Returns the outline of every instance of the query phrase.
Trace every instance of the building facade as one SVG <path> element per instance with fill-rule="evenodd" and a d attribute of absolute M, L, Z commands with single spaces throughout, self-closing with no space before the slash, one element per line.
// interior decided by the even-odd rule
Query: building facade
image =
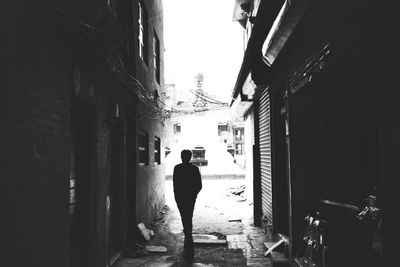
<path fill-rule="evenodd" d="M 3 35 L 0 45 L 1 128 L 0 151 L 2 200 L 0 205 L 3 211 L 1 233 L 2 265 L 11 266 L 107 266 L 126 248 L 139 240 L 136 226 L 139 222 L 150 223 L 164 205 L 163 108 L 162 101 L 163 83 L 163 33 L 161 1 L 98 1 L 7 1 L 1 10 L 1 27 Z"/>
<path fill-rule="evenodd" d="M 250 35 L 247 41 L 245 54 L 233 94 L 235 100 L 232 104 L 238 115 L 246 118 L 246 131 L 255 134 L 247 146 L 253 148 L 253 165 L 252 182 L 254 186 L 254 206 L 255 222 L 260 225 L 263 220 L 274 232 L 288 236 L 288 255 L 293 265 L 307 266 L 311 263 L 323 266 L 334 264 L 341 266 L 369 266 L 396 265 L 400 261 L 394 250 L 396 246 L 394 236 L 398 236 L 397 220 L 393 213 L 394 193 L 393 184 L 398 171 L 392 163 L 398 159 L 393 149 L 399 148 L 399 142 L 394 136 L 399 134 L 399 114 L 395 102 L 398 91 L 394 90 L 393 72 L 396 41 L 391 33 L 396 21 L 393 11 L 397 4 L 366 1 L 341 2 L 329 1 L 236 1 L 234 17 Z M 344 242 L 346 234 L 353 235 L 352 242 Z M 340 253 L 346 260 L 335 258 L 334 253 Z M 310 231 L 318 234 L 318 238 L 309 235 Z M 372 216 L 362 212 L 363 208 L 367 213 L 373 210 Z"/>

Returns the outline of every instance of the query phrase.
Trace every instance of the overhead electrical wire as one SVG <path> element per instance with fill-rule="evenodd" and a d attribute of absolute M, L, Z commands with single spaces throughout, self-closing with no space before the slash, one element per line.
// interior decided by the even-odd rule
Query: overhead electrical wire
<path fill-rule="evenodd" d="M 220 102 L 222 101 L 215 100 L 212 98 L 193 90 L 194 89 L 190 89 L 190 92 L 196 96 L 200 98 L 208 103 L 220 105 L 228 105 L 228 103 Z M 210 100 L 211 99 L 213 100 Z"/>
<path fill-rule="evenodd" d="M 116 47 L 118 40 L 112 37 L 126 34 L 136 29 L 132 28 L 119 34 L 111 36 L 111 35 L 62 11 L 58 6 L 56 10 L 65 17 L 72 21 L 80 27 L 82 32 L 88 37 L 89 37 L 92 44 L 95 43 L 96 47 L 105 57 L 104 59 L 110 71 L 118 75 L 125 83 L 129 88 L 134 89 L 135 94 L 143 105 L 149 109 L 138 108 L 138 113 L 143 113 L 141 118 L 146 117 L 152 119 L 161 119 L 163 120 L 171 116 L 171 114 L 184 114 L 182 115 L 195 114 L 201 112 L 225 109 L 229 107 L 228 103 L 223 102 L 191 89 L 189 91 L 209 104 L 218 105 L 220 107 L 207 107 L 200 109 L 188 111 L 176 109 L 168 105 L 159 98 L 154 98 L 138 79 L 131 74 L 125 64 L 117 47 Z M 98 42 L 94 42 L 94 35 L 102 35 L 106 51 L 104 51 L 104 47 L 100 48 Z M 145 21 L 148 22 L 153 20 L 162 14 L 161 12 Z M 164 108 L 159 108 L 158 103 L 160 103 Z M 110 51 L 114 55 L 110 56 Z M 169 110 L 165 110 L 166 106 Z"/>
<path fill-rule="evenodd" d="M 56 11 L 79 27 L 81 33 L 88 38 L 91 43 L 104 57 L 104 61 L 109 70 L 110 71 L 118 75 L 120 79 L 124 81 L 129 88 L 134 89 L 135 94 L 138 98 L 148 109 L 144 109 L 145 117 L 152 119 L 164 119 L 170 115 L 170 112 L 164 109 L 159 107 L 157 103 L 160 102 L 163 106 L 167 106 L 159 98 L 154 98 L 146 88 L 142 85 L 140 81 L 131 74 L 121 58 L 121 54 L 117 46 L 122 44 L 117 44 L 118 39 L 108 38 L 110 35 L 91 25 L 80 20 L 69 14 L 68 14 L 58 7 L 56 7 Z M 93 39 L 97 35 L 103 37 L 103 41 L 101 45 Z M 150 18 L 147 22 L 159 16 L 161 14 L 158 14 Z"/>

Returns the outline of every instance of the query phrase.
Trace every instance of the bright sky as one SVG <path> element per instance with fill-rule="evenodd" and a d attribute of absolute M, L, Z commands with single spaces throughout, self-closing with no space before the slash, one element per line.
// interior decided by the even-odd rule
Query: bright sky
<path fill-rule="evenodd" d="M 243 34 L 242 29 L 238 22 L 232 22 L 233 9 L 235 0 L 163 0 L 164 14 L 165 70 L 165 79 L 166 83 L 174 82 L 178 90 L 189 90 L 189 88 L 195 88 L 195 74 L 201 71 L 204 75 L 204 90 L 215 93 L 219 99 L 230 103 L 231 95 L 243 57 Z"/>

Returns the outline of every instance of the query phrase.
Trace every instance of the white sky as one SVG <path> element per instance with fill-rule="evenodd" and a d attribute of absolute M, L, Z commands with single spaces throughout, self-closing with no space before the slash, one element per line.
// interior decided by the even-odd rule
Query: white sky
<path fill-rule="evenodd" d="M 174 82 L 178 91 L 183 90 L 187 91 L 191 88 L 195 88 L 195 74 L 201 71 L 204 75 L 204 89 L 217 95 L 219 99 L 230 103 L 231 95 L 243 57 L 243 34 L 242 29 L 238 22 L 232 22 L 233 9 L 235 0 L 163 0 L 164 14 L 165 70 L 165 79 L 166 83 Z"/>

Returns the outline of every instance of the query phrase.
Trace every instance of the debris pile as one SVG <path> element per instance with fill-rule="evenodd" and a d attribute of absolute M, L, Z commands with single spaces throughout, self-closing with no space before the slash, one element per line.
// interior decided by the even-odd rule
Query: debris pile
<path fill-rule="evenodd" d="M 206 234 L 193 234 L 193 243 L 199 245 L 225 245 L 227 241 L 226 240 L 226 235 L 216 232 L 212 232 L 214 233 Z"/>
<path fill-rule="evenodd" d="M 141 237 L 141 240 L 137 243 L 127 248 L 123 253 L 125 257 L 132 258 L 137 258 L 147 256 L 153 253 L 164 253 L 168 252 L 167 247 L 160 245 L 154 244 L 155 242 L 150 241 L 155 235 L 154 231 L 148 227 L 141 221 L 137 226 L 137 235 Z M 158 216 L 155 218 L 154 222 L 163 222 L 164 216 L 168 209 L 166 205 L 160 212 Z M 152 223 L 151 226 L 155 226 Z"/>
<path fill-rule="evenodd" d="M 156 252 L 165 253 L 167 252 L 167 248 L 164 246 L 159 246 L 147 245 L 149 246 L 145 246 L 146 251 L 151 252 Z"/>
<path fill-rule="evenodd" d="M 147 228 L 144 224 L 145 223 L 139 223 L 137 226 L 141 233 L 143 237 L 146 241 L 150 240 L 151 237 L 155 235 L 154 234 L 153 230 Z"/>
<path fill-rule="evenodd" d="M 246 201 L 247 199 L 245 195 L 245 193 L 246 185 L 244 184 L 240 186 L 235 188 L 230 188 L 229 193 L 237 196 L 240 198 L 236 201 Z"/>

